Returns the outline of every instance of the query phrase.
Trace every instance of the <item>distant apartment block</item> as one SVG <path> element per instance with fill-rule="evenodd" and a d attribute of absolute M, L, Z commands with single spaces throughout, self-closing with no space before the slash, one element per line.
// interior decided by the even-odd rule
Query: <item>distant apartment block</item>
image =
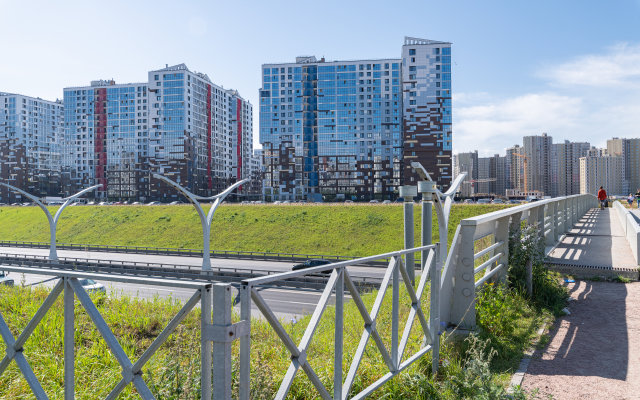
<path fill-rule="evenodd" d="M 478 157 L 477 151 L 472 152 L 454 154 L 454 178 L 466 171 L 467 175 L 459 188 L 459 196 L 464 197 L 489 196 L 505 196 L 507 184 L 507 166 L 506 157 L 497 154 L 491 157 Z"/>
<path fill-rule="evenodd" d="M 206 74 L 191 71 L 183 64 L 148 72 L 148 82 L 117 84 L 111 80 L 92 81 L 90 86 L 64 88 L 64 147 L 63 167 L 66 191 L 74 191 L 81 187 L 96 183 L 104 185 L 98 193 L 99 198 L 118 200 L 167 200 L 179 198 L 180 194 L 150 176 L 152 172 L 162 173 L 198 195 L 212 195 L 239 179 L 250 178 L 253 158 L 252 137 L 252 104 L 240 97 L 237 91 L 225 89 L 213 83 Z"/>
<path fill-rule="evenodd" d="M 596 194 L 600 186 L 604 187 L 609 195 L 624 195 L 622 179 L 621 179 L 624 167 L 624 161 L 622 157 L 614 156 L 609 156 L 592 155 L 580 158 L 580 194 Z"/>
<path fill-rule="evenodd" d="M 612 156 L 618 156 L 623 158 L 623 170 L 622 174 L 623 184 L 622 193 L 634 193 L 640 189 L 640 138 L 633 138 L 629 139 L 621 138 L 613 138 L 607 141 L 607 153 Z"/>
<path fill-rule="evenodd" d="M 297 57 L 295 63 L 275 63 L 262 65 L 262 87 L 260 91 L 260 142 L 263 148 L 264 190 L 266 199 L 332 199 L 344 195 L 355 199 L 394 198 L 398 185 L 415 183 L 416 179 L 410 166 L 411 161 L 420 161 L 442 188 L 447 188 L 451 179 L 451 43 L 406 38 L 400 58 L 341 61 L 328 61 L 311 56 Z"/>
<path fill-rule="evenodd" d="M 522 155 L 525 166 L 524 171 L 526 184 L 527 188 L 517 188 L 523 191 L 538 191 L 543 193 L 548 196 L 552 195 L 551 174 L 551 157 L 552 137 L 544 133 L 539 136 L 527 136 L 523 137 L 523 150 Z"/>
<path fill-rule="evenodd" d="M 513 190 L 526 193 L 525 186 L 525 163 L 524 148 L 517 144 L 512 147 L 506 149 L 505 162 L 507 189 Z"/>
<path fill-rule="evenodd" d="M 0 180 L 40 196 L 60 196 L 60 188 L 61 166 L 60 160 L 62 153 L 60 145 L 62 141 L 63 131 L 63 104 L 59 101 L 48 101 L 19 94 L 6 93 L 0 92 Z M 0 186 L 0 201 L 10 202 L 19 201 L 22 197 Z"/>
<path fill-rule="evenodd" d="M 465 172 L 466 176 L 461 184 L 459 188 L 459 196 L 466 198 L 473 197 L 476 192 L 475 182 L 478 180 L 478 151 L 473 152 L 459 153 L 454 155 L 453 158 L 454 178 Z"/>
<path fill-rule="evenodd" d="M 587 156 L 590 146 L 588 142 L 570 142 L 566 140 L 562 143 L 552 144 L 551 151 L 551 183 L 552 191 L 551 195 L 554 197 L 571 195 L 580 193 L 580 158 Z"/>

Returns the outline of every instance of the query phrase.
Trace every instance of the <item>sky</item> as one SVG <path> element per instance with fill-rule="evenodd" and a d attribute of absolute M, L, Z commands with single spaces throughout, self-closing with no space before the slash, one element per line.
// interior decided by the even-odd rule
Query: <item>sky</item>
<path fill-rule="evenodd" d="M 478 150 L 480 155 L 504 154 L 505 148 L 522 143 L 522 136 L 548 133 L 555 141 L 585 141 L 602 148 L 610 137 L 640 137 L 640 0 L 591 1 L 583 0 L 494 1 L 490 0 L 408 1 L 349 0 L 171 1 L 78 1 L 0 0 L 0 90 L 53 100 L 62 97 L 64 87 L 88 85 L 91 80 L 113 78 L 118 83 L 146 81 L 148 71 L 184 62 L 192 71 L 205 72 L 216 84 L 235 89 L 254 105 L 254 141 L 258 146 L 258 91 L 261 85 L 261 64 L 292 61 L 299 55 L 313 55 L 331 60 L 400 57 L 404 36 L 452 42 L 453 142 L 454 152 Z"/>

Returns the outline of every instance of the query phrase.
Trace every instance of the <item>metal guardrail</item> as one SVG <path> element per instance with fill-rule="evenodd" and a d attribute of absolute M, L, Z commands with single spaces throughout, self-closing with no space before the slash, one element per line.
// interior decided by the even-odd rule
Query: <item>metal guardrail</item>
<path fill-rule="evenodd" d="M 57 249 L 82 251 L 122 253 L 137 254 L 160 255 L 171 255 L 197 257 L 202 257 L 202 249 L 196 249 L 159 247 L 112 245 L 81 244 L 69 243 L 57 243 Z M 358 259 L 359 257 L 344 256 L 336 255 L 310 254 L 275 252 L 243 251 L 219 250 L 211 250 L 211 257 L 233 259 L 247 259 L 271 261 L 303 261 L 309 259 L 324 259 L 332 261 L 344 261 Z M 50 242 L 12 241 L 0 241 L 0 247 L 50 248 Z M 377 260 L 367 263 L 371 266 L 386 266 L 388 261 L 383 261 Z"/>
<path fill-rule="evenodd" d="M 438 366 L 439 354 L 439 276 L 437 267 L 435 245 L 431 245 L 317 267 L 302 271 L 289 272 L 245 280 L 241 289 L 241 323 L 251 323 L 251 301 L 255 304 L 291 355 L 291 362 L 277 393 L 275 399 L 285 399 L 297 372 L 302 369 L 313 384 L 320 399 L 362 399 L 398 374 L 428 352 L 432 350 L 434 372 Z M 283 280 L 294 279 L 309 273 L 321 273 L 331 270 L 331 274 L 299 345 L 295 343 L 259 292 L 259 287 Z M 333 395 L 328 391 L 312 367 L 307 352 L 321 318 L 333 293 L 335 293 L 336 308 L 334 329 L 335 345 Z M 390 258 L 383 280 L 378 289 L 377 296 L 371 311 L 367 310 L 350 274 L 347 267 L 361 262 Z M 343 379 L 343 339 L 345 288 L 349 292 L 364 321 L 363 332 L 357 349 L 345 379 Z M 349 395 L 368 342 L 372 337 L 382 357 L 389 372 L 360 392 L 351 397 Z M 240 360 L 239 399 L 249 399 L 250 389 L 250 355 L 251 345 L 250 330 L 240 338 Z M 391 342 L 389 350 L 382 340 L 376 324 L 380 315 L 381 306 L 390 285 L 392 289 Z M 420 280 L 416 290 L 401 256 L 423 251 L 428 254 Z M 214 376 L 220 374 L 224 383 L 223 388 L 230 388 L 231 380 L 231 369 L 224 366 L 231 364 L 231 344 L 219 350 L 220 365 L 214 365 Z M 425 340 L 422 348 L 414 354 L 403 358 L 415 317 L 419 320 Z M 411 298 L 411 309 L 400 339 L 399 301 L 401 283 Z M 431 283 L 431 299 L 429 319 L 423 313 L 421 304 L 429 278 Z M 231 394 L 225 389 L 220 398 L 230 398 Z M 225 302 L 231 301 L 227 295 Z"/>
<path fill-rule="evenodd" d="M 59 257 L 57 261 L 52 262 L 45 256 L 36 256 L 17 254 L 0 253 L 0 270 L 10 271 L 10 267 L 27 267 L 58 271 L 60 270 L 83 271 L 96 273 L 117 274 L 124 276 L 141 276 L 151 278 L 162 278 L 178 280 L 186 280 L 206 283 L 217 282 L 226 282 L 236 287 L 240 286 L 242 280 L 283 273 L 282 271 L 242 268 L 229 268 L 215 267 L 210 271 L 203 271 L 200 266 L 139 262 L 78 258 Z M 326 285 L 327 277 L 312 274 L 301 278 L 289 281 L 275 282 L 275 286 L 300 289 L 302 288 L 320 290 Z M 369 276 L 358 276 L 353 278 L 360 289 L 371 289 L 381 282 L 380 278 Z"/>
<path fill-rule="evenodd" d="M 443 324 L 469 330 L 475 328 L 475 293 L 492 278 L 501 280 L 506 277 L 509 254 L 509 232 L 520 229 L 522 221 L 537 227 L 546 244 L 550 246 L 558 242 L 561 235 L 569 230 L 586 211 L 598 204 L 595 195 L 574 195 L 544 200 L 493 212 L 462 220 L 456 231 L 442 274 L 440 313 Z M 476 244 L 480 239 L 491 243 L 484 249 L 476 251 Z M 481 258 L 485 261 L 476 266 L 475 261 Z"/>

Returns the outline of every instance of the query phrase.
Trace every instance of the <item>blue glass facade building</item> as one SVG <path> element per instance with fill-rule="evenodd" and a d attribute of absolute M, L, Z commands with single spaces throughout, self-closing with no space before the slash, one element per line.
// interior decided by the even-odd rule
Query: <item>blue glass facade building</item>
<path fill-rule="evenodd" d="M 411 180 L 403 163 L 416 159 L 424 162 L 441 186 L 447 186 L 450 178 L 451 127 L 450 64 L 446 67 L 447 75 L 435 71 L 444 67 L 442 58 L 428 57 L 437 48 L 450 54 L 450 43 L 426 41 L 415 46 L 423 56 L 419 61 L 413 58 L 341 61 L 328 62 L 314 57 L 298 57 L 295 63 L 264 64 L 262 68 L 262 87 L 260 91 L 260 141 L 263 147 L 264 191 L 266 200 L 312 200 L 394 198 L 398 185 Z M 430 124 L 431 119 L 438 119 L 438 124 Z M 420 66 L 420 72 L 413 73 L 414 68 Z M 415 40 L 407 37 L 405 44 Z"/>

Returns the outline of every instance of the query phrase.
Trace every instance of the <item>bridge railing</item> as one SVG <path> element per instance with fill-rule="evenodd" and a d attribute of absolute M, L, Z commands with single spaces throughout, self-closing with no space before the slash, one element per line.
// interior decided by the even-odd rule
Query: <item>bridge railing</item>
<path fill-rule="evenodd" d="M 625 232 L 626 238 L 631 248 L 636 264 L 640 265 L 638 252 L 640 248 L 640 224 L 637 219 L 630 210 L 625 208 L 618 200 L 613 203 L 613 208 L 615 211 L 618 219 Z"/>
<path fill-rule="evenodd" d="M 290 354 L 291 362 L 275 397 L 280 400 L 286 398 L 296 375 L 301 368 L 314 386 L 319 398 L 328 399 L 345 399 L 349 396 L 370 338 L 374 341 L 377 349 L 384 361 L 388 372 L 379 379 L 358 393 L 348 398 L 363 399 L 431 350 L 433 358 L 433 368 L 437 368 L 439 355 L 439 277 L 436 265 L 436 245 L 429 245 L 360 259 L 251 279 L 243 281 L 241 289 L 241 323 L 250 325 L 240 340 L 240 358 L 239 399 L 250 399 L 250 364 L 251 342 L 250 337 L 251 303 L 255 305 Z M 279 281 L 298 278 L 311 274 L 329 273 L 331 274 L 299 344 L 295 342 L 260 293 L 260 288 Z M 334 342 L 335 350 L 333 364 L 334 370 L 332 394 L 326 387 L 312 367 L 313 361 L 308 352 L 316 330 L 332 296 L 335 300 Z M 371 311 L 367 309 L 347 267 L 359 263 L 389 258 L 388 265 Z M 344 344 L 345 291 L 349 294 L 364 321 L 363 330 L 360 341 L 345 378 L 343 374 Z M 231 343 L 214 350 L 214 359 L 218 356 L 219 363 L 214 362 L 214 376 L 219 376 L 225 389 L 220 398 L 230 398 L 231 366 Z M 402 257 L 422 251 L 427 254 L 422 273 L 416 288 L 412 282 Z M 389 288 L 391 288 L 391 336 L 390 347 L 385 346 L 381 336 L 382 305 Z M 405 357 L 405 352 L 414 323 L 417 318 L 420 328 L 420 334 L 424 336 L 422 347 L 415 353 Z M 410 309 L 402 332 L 400 317 L 401 285 L 410 298 Z M 425 315 L 422 304 L 428 302 L 424 299 L 428 282 L 430 282 L 430 301 L 429 316 Z M 230 294 L 221 301 L 230 305 Z"/>
<path fill-rule="evenodd" d="M 547 246 L 552 246 L 557 242 L 561 235 L 568 231 L 589 208 L 597 206 L 596 196 L 586 194 L 555 198 L 530 203 L 462 220 L 457 229 L 442 273 L 440 311 L 440 317 L 443 324 L 469 330 L 475 328 L 475 304 L 476 292 L 486 283 L 492 280 L 500 280 L 505 279 L 508 267 L 510 231 L 519 230 L 523 221 L 538 228 Z"/>

